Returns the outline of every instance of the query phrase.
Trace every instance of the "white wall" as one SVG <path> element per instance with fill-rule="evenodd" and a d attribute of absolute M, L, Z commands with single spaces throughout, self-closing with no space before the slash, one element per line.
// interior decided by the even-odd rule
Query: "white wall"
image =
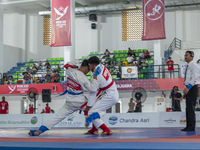
<path fill-rule="evenodd" d="M 142 112 L 157 112 L 157 107 L 156 109 L 157 103 L 156 104 L 157 97 L 163 97 L 162 92 L 163 91 L 157 91 L 155 92 L 147 92 L 147 100 L 141 105 L 143 105 Z M 21 102 L 22 96 L 6 96 L 6 101 L 8 101 L 10 107 L 9 110 L 9 114 L 20 114 L 21 112 Z M 121 99 L 122 103 L 122 112 L 125 113 L 128 111 L 128 104 L 132 96 L 132 92 L 130 91 L 128 92 L 119 92 L 119 98 Z M 55 97 L 55 95 L 52 95 L 52 102 L 48 105 L 57 113 L 61 107 L 62 107 L 65 102 L 65 96 L 59 97 Z M 42 109 L 43 109 L 46 107 L 46 103 L 44 103 L 43 104 L 41 95 L 39 95 L 39 99 L 37 101 L 37 112 L 40 113 L 41 113 Z M 170 92 L 172 92 L 168 90 L 163 92 L 166 94 L 165 105 L 166 107 L 170 107 L 171 105 L 171 101 L 169 98 Z M 182 102 L 181 100 L 181 105 L 182 111 L 185 111 L 185 100 L 183 100 Z M 33 104 L 34 103 L 29 101 L 29 103 Z M 162 111 L 165 112 L 166 108 Z M 182 91 L 178 91 L 181 92 L 182 94 Z M 85 95 L 88 96 L 88 94 Z"/>

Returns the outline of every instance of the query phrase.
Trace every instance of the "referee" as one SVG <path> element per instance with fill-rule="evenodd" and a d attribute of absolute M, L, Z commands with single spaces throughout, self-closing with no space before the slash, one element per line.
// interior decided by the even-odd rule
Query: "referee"
<path fill-rule="evenodd" d="M 198 84 L 200 83 L 199 80 L 199 68 L 197 64 L 193 61 L 194 56 L 194 52 L 192 51 L 186 51 L 185 56 L 185 60 L 188 64 L 186 68 L 185 75 L 185 80 L 184 84 L 186 87 L 183 92 L 184 94 L 184 96 L 182 97 L 186 98 L 186 118 L 187 124 L 186 128 L 185 128 L 180 131 L 195 131 L 196 118 L 195 117 L 195 108 L 196 102 L 198 95 Z"/>

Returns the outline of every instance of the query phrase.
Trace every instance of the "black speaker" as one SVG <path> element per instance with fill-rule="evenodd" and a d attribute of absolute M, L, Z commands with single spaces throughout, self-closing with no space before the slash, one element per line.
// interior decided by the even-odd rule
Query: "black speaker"
<path fill-rule="evenodd" d="M 96 29 L 96 24 L 94 23 L 92 23 L 91 26 L 92 29 Z"/>
<path fill-rule="evenodd" d="M 95 14 L 90 14 L 89 17 L 89 21 L 95 22 L 96 20 L 97 22 L 97 15 Z"/>
<path fill-rule="evenodd" d="M 45 103 L 51 102 L 51 89 L 43 89 L 42 92 L 42 101 Z"/>

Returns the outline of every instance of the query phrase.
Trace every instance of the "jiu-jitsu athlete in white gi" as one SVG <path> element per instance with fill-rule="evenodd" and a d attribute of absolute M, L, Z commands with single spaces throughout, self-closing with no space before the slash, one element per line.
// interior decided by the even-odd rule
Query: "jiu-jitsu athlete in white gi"
<path fill-rule="evenodd" d="M 66 68 L 67 82 L 67 89 L 65 93 L 67 92 L 66 98 L 66 102 L 65 103 L 59 111 L 55 117 L 49 120 L 45 123 L 37 130 L 30 130 L 29 135 L 32 136 L 37 136 L 46 131 L 51 129 L 54 126 L 60 122 L 68 116 L 78 110 L 83 110 L 83 107 L 86 106 L 87 102 L 87 101 L 84 95 L 84 91 L 95 92 L 96 92 L 98 88 L 97 73 L 93 77 L 90 82 L 87 78 L 86 75 L 90 70 L 89 71 L 88 61 L 86 60 L 84 60 L 79 69 L 75 69 L 76 66 L 71 64 L 66 64 L 64 67 Z"/>
<path fill-rule="evenodd" d="M 99 85 L 99 89 L 98 93 L 90 92 L 86 109 L 85 109 L 84 113 L 86 116 L 86 121 L 85 125 L 87 129 L 89 125 L 92 121 L 93 125 L 93 126 L 91 130 L 84 134 L 98 134 L 98 129 L 100 128 L 104 131 L 100 134 L 104 135 L 108 135 L 112 134 L 112 133 L 109 128 L 105 125 L 101 118 L 105 115 L 107 109 L 108 109 L 117 103 L 119 99 L 119 94 L 114 81 L 108 70 L 104 65 L 100 64 L 100 61 L 98 57 L 94 56 L 88 59 L 89 67 L 92 72 L 98 72 L 97 79 Z M 96 102 L 96 96 L 98 100 Z"/>

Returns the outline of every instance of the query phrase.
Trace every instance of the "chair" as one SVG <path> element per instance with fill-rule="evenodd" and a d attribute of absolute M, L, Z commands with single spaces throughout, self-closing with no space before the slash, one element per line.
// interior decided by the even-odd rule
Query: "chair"
<path fill-rule="evenodd" d="M 128 51 L 127 50 L 123 50 L 123 53 L 128 53 Z"/>
<path fill-rule="evenodd" d="M 116 61 L 121 61 L 120 58 L 117 58 Z"/>
<path fill-rule="evenodd" d="M 95 53 L 94 52 L 90 52 L 90 55 L 94 55 Z"/>
<path fill-rule="evenodd" d="M 149 64 L 153 64 L 154 62 L 154 60 L 149 60 Z"/>
<path fill-rule="evenodd" d="M 138 49 L 138 52 L 142 52 L 142 50 L 140 49 Z"/>
<path fill-rule="evenodd" d="M 79 60 L 79 63 L 82 63 L 83 60 Z"/>
<path fill-rule="evenodd" d="M 117 51 L 113 51 L 114 54 L 119 53 Z"/>
<path fill-rule="evenodd" d="M 124 54 L 124 57 L 127 57 L 127 54 Z"/>
<path fill-rule="evenodd" d="M 90 80 L 92 78 L 89 76 L 87 76 L 88 80 Z"/>
<path fill-rule="evenodd" d="M 99 52 L 95 52 L 95 54 L 99 54 Z"/>
<path fill-rule="evenodd" d="M 25 69 L 25 67 L 22 67 L 19 69 L 24 71 Z"/>
<path fill-rule="evenodd" d="M 120 54 L 120 57 L 125 57 L 124 54 Z"/>
<path fill-rule="evenodd" d="M 29 63 L 25 63 L 25 66 L 29 66 Z"/>
<path fill-rule="evenodd" d="M 56 62 L 51 62 L 51 65 L 56 65 Z"/>
<path fill-rule="evenodd" d="M 60 60 L 63 61 L 64 59 L 65 58 L 61 57 Z"/>
<path fill-rule="evenodd" d="M 56 65 L 60 64 L 60 62 L 55 62 Z"/>
<path fill-rule="evenodd" d="M 154 59 L 154 56 L 151 56 L 151 59 Z"/>
<path fill-rule="evenodd" d="M 121 58 L 120 61 L 125 61 L 126 58 Z"/>
<path fill-rule="evenodd" d="M 55 58 L 51 58 L 51 61 L 55 61 Z"/>
<path fill-rule="evenodd" d="M 135 53 L 135 56 L 138 57 L 139 55 L 139 53 Z"/>
<path fill-rule="evenodd" d="M 144 49 L 142 50 L 145 52 L 148 50 Z"/>
<path fill-rule="evenodd" d="M 88 59 L 92 56 L 87 56 L 87 60 Z"/>
<path fill-rule="evenodd" d="M 55 58 L 56 61 L 60 61 L 60 58 Z"/>
<path fill-rule="evenodd" d="M 51 58 L 48 58 L 45 60 L 50 61 L 51 61 Z"/>
<path fill-rule="evenodd" d="M 35 60 L 31 59 L 30 60 L 29 62 L 33 62 Z"/>
<path fill-rule="evenodd" d="M 117 75 L 112 75 L 112 79 L 114 80 L 117 79 Z"/>
<path fill-rule="evenodd" d="M 118 53 L 123 53 L 123 51 L 122 50 L 118 50 Z"/>
<path fill-rule="evenodd" d="M 115 59 L 116 58 L 120 57 L 120 55 L 115 55 Z"/>
<path fill-rule="evenodd" d="M 82 56 L 82 59 L 87 59 L 87 57 L 86 56 Z"/>
<path fill-rule="evenodd" d="M 137 50 L 133 50 L 135 54 L 137 51 Z"/>

